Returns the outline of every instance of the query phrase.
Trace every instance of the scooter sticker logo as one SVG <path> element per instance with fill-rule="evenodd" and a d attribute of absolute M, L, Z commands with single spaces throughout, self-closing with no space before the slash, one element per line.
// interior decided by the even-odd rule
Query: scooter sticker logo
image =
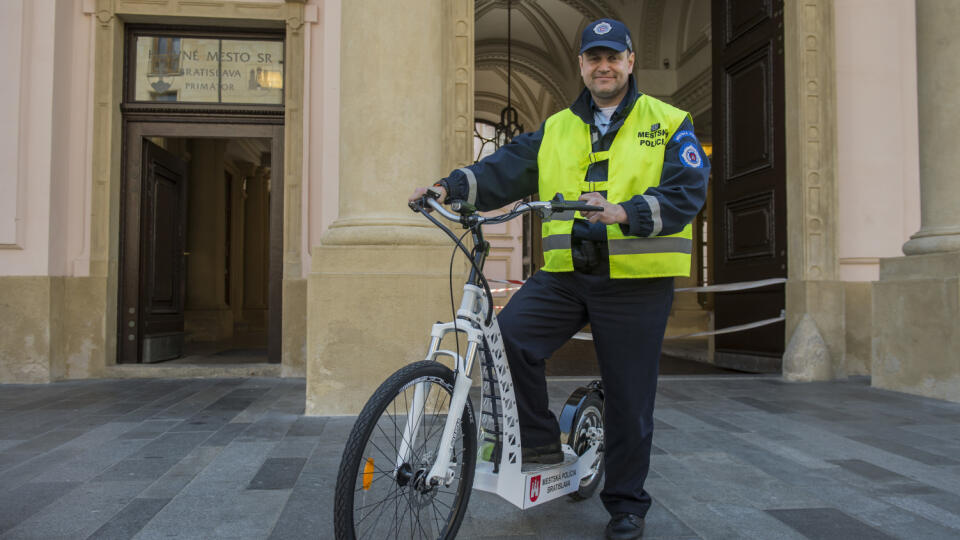
<path fill-rule="evenodd" d="M 541 474 L 531 478 L 530 483 L 529 494 L 529 498 L 531 502 L 535 502 L 539 497 L 541 482 Z"/>

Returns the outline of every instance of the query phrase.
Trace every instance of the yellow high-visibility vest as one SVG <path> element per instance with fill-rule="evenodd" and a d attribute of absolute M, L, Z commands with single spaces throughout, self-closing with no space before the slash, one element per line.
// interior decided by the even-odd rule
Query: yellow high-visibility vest
<path fill-rule="evenodd" d="M 602 152 L 592 152 L 590 127 L 568 108 L 555 114 L 546 121 L 538 158 L 540 200 L 550 200 L 559 192 L 567 200 L 577 200 L 583 192 L 607 191 L 606 199 L 615 204 L 628 200 L 660 182 L 666 145 L 689 114 L 647 95 L 641 95 L 617 133 L 609 150 Z M 692 227 L 689 223 L 677 234 L 650 237 L 624 236 L 619 224 L 607 225 L 607 238 L 611 278 L 644 278 L 691 275 Z M 557 213 L 543 221 L 542 231 L 545 265 L 541 270 L 553 272 L 572 271 L 571 236 L 574 219 L 583 217 L 578 213 Z M 602 182 L 585 182 L 588 164 L 609 159 L 607 180 Z M 649 197 L 650 206 L 657 205 L 656 199 Z"/>

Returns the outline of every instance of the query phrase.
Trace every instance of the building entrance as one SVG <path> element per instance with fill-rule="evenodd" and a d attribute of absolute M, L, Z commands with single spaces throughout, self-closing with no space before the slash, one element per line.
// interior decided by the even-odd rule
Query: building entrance
<path fill-rule="evenodd" d="M 284 113 L 284 37 L 278 30 L 213 29 L 198 27 L 164 27 L 131 25 L 127 28 L 123 101 L 123 174 L 121 199 L 120 286 L 118 305 L 118 363 L 280 363 L 281 345 L 282 251 L 282 148 Z"/>
<path fill-rule="evenodd" d="M 131 123 L 128 129 L 123 204 L 119 332 L 120 363 L 150 363 L 223 364 L 279 362 L 280 341 L 280 233 L 282 198 L 272 195 L 279 192 L 277 164 L 281 151 L 280 126 L 250 126 Z"/>

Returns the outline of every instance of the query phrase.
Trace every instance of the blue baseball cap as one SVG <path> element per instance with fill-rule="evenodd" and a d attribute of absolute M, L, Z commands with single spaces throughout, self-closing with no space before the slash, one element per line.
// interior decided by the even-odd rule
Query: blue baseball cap
<path fill-rule="evenodd" d="M 589 49 L 597 47 L 604 47 L 612 49 L 619 52 L 626 50 L 633 52 L 632 38 L 629 31 L 626 26 L 621 22 L 613 19 L 603 18 L 595 21 L 587 25 L 582 34 L 580 54 L 582 54 Z"/>

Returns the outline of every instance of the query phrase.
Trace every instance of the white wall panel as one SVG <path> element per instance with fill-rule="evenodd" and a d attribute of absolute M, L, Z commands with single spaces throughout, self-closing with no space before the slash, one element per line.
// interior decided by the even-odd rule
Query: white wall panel
<path fill-rule="evenodd" d="M 902 256 L 901 246 L 919 227 L 919 174 L 915 5 L 912 0 L 839 0 L 834 4 L 836 27 L 837 112 L 839 202 L 839 236 L 840 278 L 849 281 L 871 281 L 879 278 L 879 258 Z"/>
<path fill-rule="evenodd" d="M 0 50 L 5 51 L 0 57 L 0 72 L 7 75 L 6 84 L 0 85 L 0 247 L 15 247 L 22 242 L 18 232 L 18 220 L 23 218 L 17 214 L 24 209 L 17 207 L 20 196 L 18 186 L 20 181 L 19 172 L 21 90 L 22 79 L 21 74 L 22 52 L 23 0 L 3 0 L 0 4 L 0 21 L 4 21 L 3 30 L 0 34 Z"/>

